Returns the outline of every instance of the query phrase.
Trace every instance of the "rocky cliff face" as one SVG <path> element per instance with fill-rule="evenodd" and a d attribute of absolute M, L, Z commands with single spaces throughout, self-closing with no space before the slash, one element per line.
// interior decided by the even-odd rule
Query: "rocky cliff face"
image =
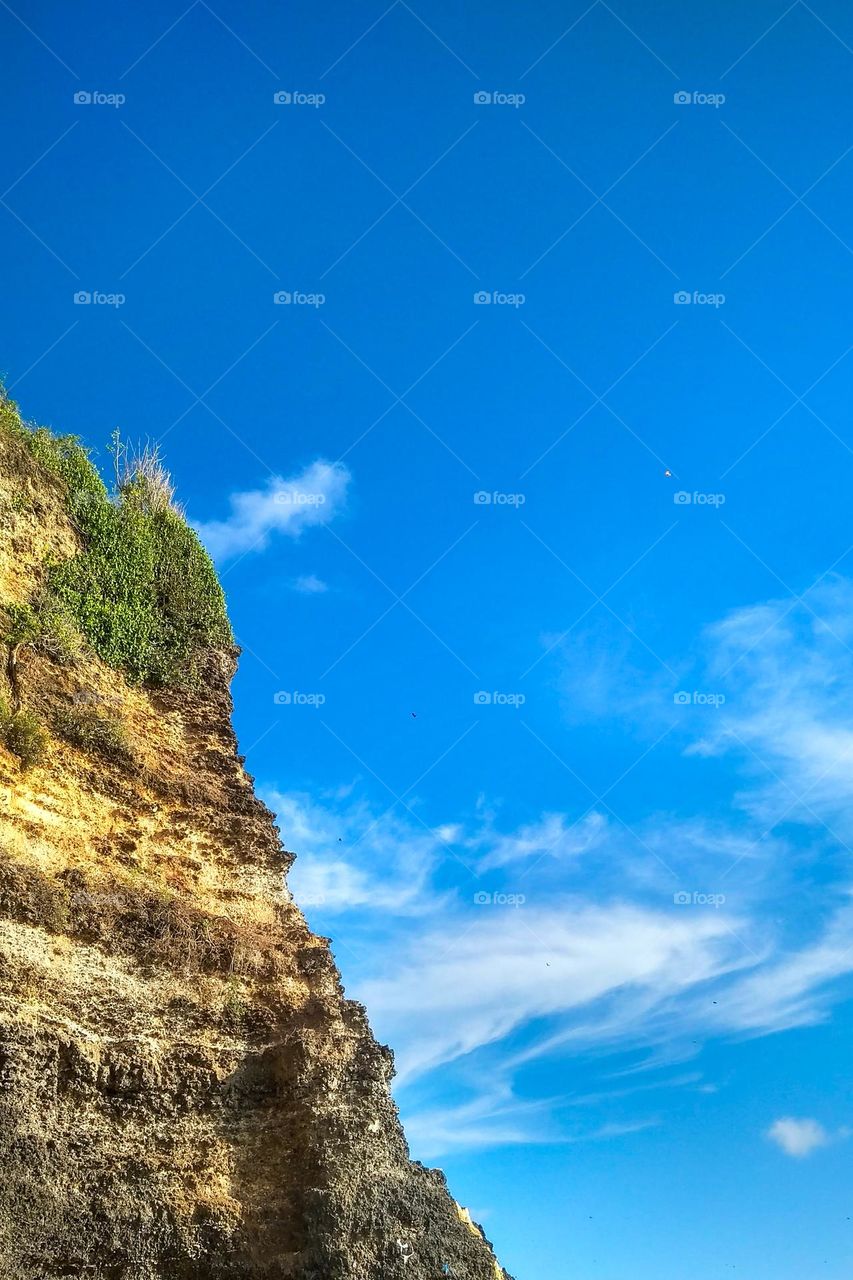
<path fill-rule="evenodd" d="M 345 999 L 326 939 L 312 935 L 283 881 L 291 859 L 242 766 L 230 721 L 234 652 L 223 646 L 206 651 L 191 689 L 132 685 L 85 644 L 71 654 L 42 637 L 23 642 L 9 631 L 0 650 L 7 713 L 18 707 L 47 731 L 36 761 L 23 768 L 14 734 L 0 750 L 0 1272 L 6 1280 L 262 1280 L 432 1280 L 447 1274 L 466 1280 L 506 1280 L 482 1234 L 451 1199 L 442 1174 L 411 1163 L 389 1089 L 392 1054 L 374 1041 L 361 1006 Z M 45 467 L 15 435 L 0 431 L 0 603 L 13 608 L 36 599 L 50 567 L 81 554 L 86 540 L 69 502 L 68 481 Z"/>

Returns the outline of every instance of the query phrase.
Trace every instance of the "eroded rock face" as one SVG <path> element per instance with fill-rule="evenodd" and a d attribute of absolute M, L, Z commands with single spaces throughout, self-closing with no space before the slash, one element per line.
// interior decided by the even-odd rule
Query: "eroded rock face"
<path fill-rule="evenodd" d="M 344 998 L 327 940 L 312 935 L 283 883 L 291 857 L 283 851 L 271 814 L 255 798 L 230 726 L 233 654 L 211 654 L 199 692 L 150 693 L 127 685 L 119 674 L 90 656 L 62 662 L 31 649 L 19 655 L 18 676 L 25 705 L 48 724 L 70 706 L 109 706 L 124 722 L 131 757 L 111 759 L 54 738 L 43 763 L 23 773 L 15 756 L 0 748 L 0 1270 L 3 1280 L 279 1280 L 433 1280 L 449 1272 L 460 1280 L 504 1280 L 490 1247 L 453 1202 L 440 1173 L 411 1163 L 389 1089 L 392 1055 L 374 1041 L 360 1006 Z M 77 537 L 52 484 L 10 467 L 0 442 L 0 582 L 11 598 L 28 599 L 46 555 L 73 555 Z M 27 504 L 6 500 L 25 484 Z"/>

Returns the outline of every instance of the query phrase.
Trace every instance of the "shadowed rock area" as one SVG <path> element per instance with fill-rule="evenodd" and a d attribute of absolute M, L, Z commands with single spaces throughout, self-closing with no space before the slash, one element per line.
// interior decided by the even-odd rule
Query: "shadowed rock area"
<path fill-rule="evenodd" d="M 229 686 L 236 660 L 209 565 L 150 465 L 118 473 L 116 494 L 101 494 L 78 445 L 26 428 L 9 401 L 0 404 L 0 695 L 0 1275 L 8 1280 L 425 1280 L 507 1280 L 483 1235 L 449 1195 L 442 1173 L 411 1162 L 389 1088 L 393 1055 L 374 1040 L 361 1006 L 345 998 L 327 940 L 312 934 L 284 884 L 290 861 L 268 810 L 256 799 L 232 733 Z M 161 550 L 179 523 L 187 574 Z M 182 586 L 198 571 L 204 580 L 196 595 Z"/>

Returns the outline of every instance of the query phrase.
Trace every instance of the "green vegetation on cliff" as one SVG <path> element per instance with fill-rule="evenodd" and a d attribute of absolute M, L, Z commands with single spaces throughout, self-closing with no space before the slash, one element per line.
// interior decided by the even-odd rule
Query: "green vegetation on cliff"
<path fill-rule="evenodd" d="M 19 758 L 21 770 L 26 770 L 42 762 L 47 748 L 48 736 L 44 728 L 33 714 L 26 710 L 12 711 L 4 701 L 0 700 L 0 744 Z"/>
<path fill-rule="evenodd" d="M 45 592 L 29 607 L 7 606 L 4 638 L 7 644 L 31 643 L 42 637 L 56 649 L 67 650 L 76 629 L 105 662 L 124 671 L 130 681 L 162 686 L 191 683 L 203 651 L 229 645 L 232 641 L 223 592 L 210 559 L 196 535 L 172 501 L 172 487 L 154 452 L 129 459 L 116 438 L 112 447 L 117 476 L 115 493 L 111 495 L 85 449 L 75 436 L 57 436 L 44 428 L 25 425 L 14 402 L 0 395 L 0 431 L 22 443 L 35 461 L 63 484 L 68 513 L 83 539 L 83 551 L 68 560 L 46 564 Z"/>

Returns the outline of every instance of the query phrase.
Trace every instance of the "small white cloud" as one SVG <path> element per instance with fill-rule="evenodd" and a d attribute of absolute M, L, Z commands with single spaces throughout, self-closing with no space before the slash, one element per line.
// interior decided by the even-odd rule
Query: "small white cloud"
<path fill-rule="evenodd" d="M 328 584 L 314 574 L 308 574 L 297 577 L 292 584 L 292 589 L 301 594 L 321 594 L 328 591 Z"/>
<path fill-rule="evenodd" d="M 808 1118 L 784 1117 L 776 1120 L 770 1127 L 766 1136 L 788 1155 L 795 1158 L 804 1158 L 820 1147 L 827 1145 L 830 1141 L 830 1136 L 818 1121 Z"/>
<path fill-rule="evenodd" d="M 194 527 L 214 559 L 218 560 L 265 549 L 272 533 L 277 532 L 296 537 L 307 527 L 330 522 L 344 502 L 351 477 L 347 467 L 317 459 L 300 473 L 288 478 L 275 477 L 262 489 L 234 493 L 230 497 L 231 514 L 224 520 L 195 523 Z"/>

